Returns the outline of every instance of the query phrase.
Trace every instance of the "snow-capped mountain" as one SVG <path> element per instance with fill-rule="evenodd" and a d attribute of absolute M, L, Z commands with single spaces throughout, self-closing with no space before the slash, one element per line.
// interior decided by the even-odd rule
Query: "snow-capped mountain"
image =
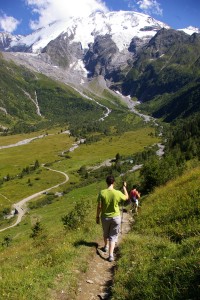
<path fill-rule="evenodd" d="M 110 82 L 120 80 L 122 73 L 130 68 L 139 53 L 162 28 L 171 29 L 168 25 L 156 20 L 148 15 L 132 11 L 105 12 L 97 12 L 92 14 L 86 18 L 71 18 L 68 20 L 57 21 L 26 36 L 16 37 L 12 37 L 2 44 L 1 50 L 9 52 L 18 52 L 13 54 L 16 60 L 21 60 L 22 63 L 30 66 L 37 71 L 48 75 L 54 73 L 55 68 L 59 67 L 59 70 L 63 69 L 65 73 L 64 78 L 72 77 L 74 81 L 81 82 L 77 78 L 85 80 L 86 78 L 101 75 Z M 196 29 L 189 27 L 191 35 Z"/>
<path fill-rule="evenodd" d="M 41 57 L 39 58 L 52 65 L 61 67 L 65 69 L 72 70 L 83 73 L 84 68 L 86 77 L 88 72 L 90 76 L 101 75 L 105 75 L 127 64 L 127 60 L 131 58 L 136 53 L 138 49 L 144 45 L 162 28 L 171 28 L 167 25 L 149 16 L 141 13 L 125 11 L 109 12 L 110 13 L 97 12 L 92 14 L 86 18 L 72 18 L 66 21 L 57 21 L 45 27 L 40 29 L 25 37 L 21 37 L 19 41 L 11 41 L 10 48 L 6 51 L 23 52 L 32 53 Z"/>
<path fill-rule="evenodd" d="M 199 79 L 200 55 L 200 32 L 195 28 L 189 27 L 187 33 L 182 30 L 174 30 L 167 25 L 141 13 L 120 11 L 107 13 L 96 12 L 87 18 L 72 18 L 67 21 L 57 21 L 24 37 L 15 37 L 4 34 L 0 35 L 1 47 L 4 52 L 1 58 L 13 61 L 20 66 L 22 65 L 34 72 L 40 73 L 71 86 L 83 93 L 87 90 L 94 92 L 104 91 L 105 87 L 121 94 L 136 97 L 140 101 L 147 102 L 159 96 L 178 93 L 175 98 L 182 96 L 184 86 L 191 85 L 192 87 L 198 85 Z M 171 102 L 169 102 L 154 113 L 163 116 L 165 109 L 171 110 Z M 194 108 L 199 105 L 199 100 L 195 98 L 194 103 Z M 30 77 L 28 72 L 24 72 L 26 76 Z M 162 100 L 170 99 L 168 95 Z M 199 87 L 197 86 L 197 97 Z"/>
<path fill-rule="evenodd" d="M 191 26 L 188 27 L 183 29 L 178 29 L 179 31 L 183 31 L 188 34 L 191 35 L 194 33 L 200 33 L 200 28 L 195 27 Z"/>
<path fill-rule="evenodd" d="M 94 42 L 95 37 L 105 35 L 110 35 L 112 39 L 120 51 L 122 51 L 129 46 L 133 37 L 137 37 L 143 39 L 148 39 L 156 34 L 156 32 L 163 27 L 168 28 L 170 26 L 158 21 L 147 15 L 135 12 L 120 11 L 118 12 L 110 12 L 105 14 L 101 12 L 94 13 L 87 18 L 72 18 L 67 21 L 58 21 L 53 23 L 46 27 L 36 31 L 26 37 L 22 37 L 19 41 L 13 41 L 11 44 L 11 48 L 24 46 L 27 50 L 31 48 L 32 52 L 37 53 L 47 46 L 49 42 L 56 39 L 61 34 L 65 33 L 71 39 L 71 43 L 76 42 L 81 43 L 82 49 L 88 49 L 88 45 Z"/>
<path fill-rule="evenodd" d="M 9 48 L 12 43 L 16 43 L 23 37 L 19 35 L 15 36 L 10 34 L 11 33 L 4 32 L 0 32 L 0 50 L 7 51 L 5 50 L 9 49 Z"/>

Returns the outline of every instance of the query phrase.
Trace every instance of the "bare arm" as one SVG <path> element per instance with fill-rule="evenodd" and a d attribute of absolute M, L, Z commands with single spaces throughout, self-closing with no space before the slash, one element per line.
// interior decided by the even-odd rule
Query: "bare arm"
<path fill-rule="evenodd" d="M 96 216 L 96 223 L 99 224 L 100 223 L 100 219 L 101 207 L 101 202 L 98 202 Z"/>
<path fill-rule="evenodd" d="M 141 195 L 139 191 L 137 191 L 137 196 L 139 199 Z"/>
<path fill-rule="evenodd" d="M 123 192 L 126 197 L 126 201 L 127 199 L 128 201 L 129 197 L 126 187 L 126 182 L 124 182 L 123 185 Z"/>

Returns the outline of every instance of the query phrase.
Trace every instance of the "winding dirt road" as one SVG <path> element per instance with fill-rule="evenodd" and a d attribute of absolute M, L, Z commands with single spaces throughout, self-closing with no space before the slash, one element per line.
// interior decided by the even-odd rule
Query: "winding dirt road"
<path fill-rule="evenodd" d="M 26 205 L 25 204 L 29 201 L 45 193 L 66 183 L 69 179 L 68 175 L 65 173 L 64 172 L 44 167 L 47 169 L 51 171 L 60 173 L 64 175 L 65 176 L 65 180 L 63 182 L 49 188 L 36 193 L 21 200 L 12 206 L 18 211 L 17 219 L 15 223 L 5 228 L 0 230 L 0 232 L 4 231 L 10 228 L 14 227 L 21 222 L 22 218 L 25 214 L 27 211 Z"/>

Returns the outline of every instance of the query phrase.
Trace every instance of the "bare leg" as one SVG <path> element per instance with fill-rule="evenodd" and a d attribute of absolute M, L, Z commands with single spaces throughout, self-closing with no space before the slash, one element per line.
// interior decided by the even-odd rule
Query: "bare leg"
<path fill-rule="evenodd" d="M 104 247 L 106 248 L 108 245 L 108 239 L 106 238 L 104 238 Z"/>
<path fill-rule="evenodd" d="M 109 241 L 109 256 L 112 256 L 113 258 L 113 254 L 115 246 L 115 242 L 111 241 Z"/>

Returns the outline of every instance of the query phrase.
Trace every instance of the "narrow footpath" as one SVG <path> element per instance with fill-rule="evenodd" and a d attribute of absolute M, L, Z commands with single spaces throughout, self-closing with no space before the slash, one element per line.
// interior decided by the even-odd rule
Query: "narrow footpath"
<path fill-rule="evenodd" d="M 130 226 L 133 221 L 133 219 L 129 213 L 124 209 L 123 216 L 123 220 L 121 228 L 121 233 L 119 234 L 119 238 L 118 243 L 115 250 L 115 258 L 116 258 L 114 262 L 107 262 L 108 255 L 101 251 L 100 249 L 103 245 L 103 239 L 99 242 L 97 250 L 95 249 L 91 256 L 91 259 L 89 263 L 88 270 L 82 277 L 80 280 L 78 288 L 77 295 L 73 300 L 94 300 L 99 299 L 106 300 L 110 299 L 111 295 L 111 291 L 116 264 L 119 251 L 120 244 L 123 238 L 126 236 L 130 229 Z"/>

